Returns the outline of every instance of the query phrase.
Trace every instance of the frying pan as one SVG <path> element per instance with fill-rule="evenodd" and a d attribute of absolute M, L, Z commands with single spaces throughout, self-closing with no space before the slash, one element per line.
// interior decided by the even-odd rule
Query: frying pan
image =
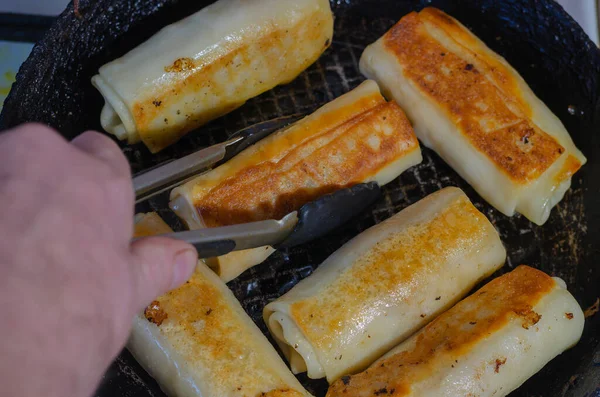
<path fill-rule="evenodd" d="M 363 81 L 356 64 L 364 47 L 375 40 L 404 14 L 428 6 L 438 7 L 461 21 L 517 69 L 536 93 L 561 119 L 589 161 L 574 177 L 572 186 L 544 226 L 536 226 L 521 216 L 505 217 L 489 206 L 465 182 L 431 151 L 423 148 L 424 161 L 384 187 L 382 199 L 345 226 L 332 232 L 327 238 L 274 254 L 264 263 L 247 271 L 229 285 L 246 310 L 262 330 L 267 333 L 260 314 L 264 305 L 310 274 L 325 258 L 356 234 L 444 186 L 460 186 L 498 229 L 509 253 L 507 263 L 495 276 L 523 262 L 563 278 L 583 308 L 590 306 L 600 294 L 600 173 L 600 51 L 559 5 L 549 0 L 337 0 L 331 2 L 335 15 L 335 36 L 331 47 L 317 62 L 289 85 L 278 87 L 250 101 L 238 110 L 203 127 L 157 155 L 152 155 L 142 146 L 122 147 L 134 171 L 138 172 L 166 160 L 224 140 L 235 131 L 253 123 L 287 114 L 307 112 L 353 88 Z M 102 64 L 124 54 L 164 26 L 204 7 L 211 1 L 185 0 L 93 0 L 81 2 L 82 19 L 75 18 L 71 6 L 61 15 L 21 68 L 0 119 L 5 129 L 30 120 L 54 126 L 69 139 L 88 129 L 100 130 L 99 115 L 103 100 L 90 84 L 90 78 Z M 579 345 L 558 357 L 516 391 L 511 396 L 600 396 L 600 313 L 588 319 Z M 107 372 L 96 396 L 164 396 L 159 388 L 125 350 Z M 176 228 L 182 226 L 166 208 L 166 197 L 159 197 L 138 210 L 156 210 Z M 318 397 L 325 394 L 326 382 L 309 380 L 301 374 L 301 382 Z"/>

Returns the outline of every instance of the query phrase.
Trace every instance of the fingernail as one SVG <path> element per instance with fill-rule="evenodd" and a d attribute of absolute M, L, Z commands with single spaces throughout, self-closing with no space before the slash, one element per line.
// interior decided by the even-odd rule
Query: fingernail
<path fill-rule="evenodd" d="M 187 249 L 180 252 L 176 254 L 175 259 L 174 271 L 173 277 L 173 281 L 171 287 L 173 289 L 181 285 L 190 278 L 194 270 L 198 260 L 198 256 L 196 250 L 192 249 Z"/>

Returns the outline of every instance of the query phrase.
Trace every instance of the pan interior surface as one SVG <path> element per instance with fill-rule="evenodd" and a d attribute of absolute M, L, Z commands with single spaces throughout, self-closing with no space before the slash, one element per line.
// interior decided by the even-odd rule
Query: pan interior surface
<path fill-rule="evenodd" d="M 279 251 L 262 264 L 247 271 L 229 285 L 246 310 L 267 336 L 261 308 L 311 273 L 327 257 L 352 237 L 442 187 L 455 186 L 461 187 L 499 231 L 508 253 L 507 263 L 495 276 L 511 270 L 519 264 L 527 264 L 564 279 L 583 309 L 593 304 L 600 293 L 600 267 L 595 260 L 600 257 L 600 139 L 600 51 L 566 13 L 553 0 L 463 0 L 336 0 L 331 3 L 336 17 L 333 44 L 322 57 L 290 84 L 278 87 L 251 100 L 239 109 L 203 127 L 157 155 L 152 155 L 141 145 L 122 148 L 136 173 L 174 157 L 179 157 L 205 146 L 223 141 L 234 132 L 248 125 L 285 115 L 308 112 L 354 88 L 364 79 L 359 72 L 357 64 L 364 47 L 374 41 L 406 13 L 428 6 L 438 7 L 458 19 L 516 68 L 536 93 L 562 121 L 589 161 L 573 179 L 571 188 L 542 227 L 534 225 L 522 216 L 505 217 L 487 204 L 451 169 L 433 152 L 423 148 L 424 161 L 384 187 L 382 198 L 346 225 L 318 241 Z M 82 20 L 74 18 L 71 6 L 60 17 L 21 69 L 0 118 L 3 127 L 8 128 L 27 121 L 38 121 L 54 126 L 69 139 L 88 129 L 101 130 L 98 117 L 104 100 L 89 83 L 99 66 L 127 52 L 164 26 L 200 9 L 211 1 L 171 0 L 97 0 L 81 3 Z M 558 357 L 510 396 L 600 396 L 600 314 L 587 319 L 583 336 L 578 345 Z M 164 396 L 158 386 L 125 350 L 107 372 L 96 396 Z M 169 211 L 164 194 L 143 205 L 138 211 L 157 210 L 174 228 L 182 226 Z M 316 396 L 325 396 L 327 385 L 324 380 L 315 381 L 300 374 L 300 381 Z"/>

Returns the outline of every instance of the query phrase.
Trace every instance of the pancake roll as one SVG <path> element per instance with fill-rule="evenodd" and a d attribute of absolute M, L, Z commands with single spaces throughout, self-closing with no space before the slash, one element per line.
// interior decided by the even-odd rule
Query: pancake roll
<path fill-rule="evenodd" d="M 493 280 L 478 291 L 441 315 L 412 337 L 393 349 L 364 372 L 337 380 L 329 389 L 327 397 L 345 396 L 350 397 L 382 395 L 399 397 L 420 396 L 454 397 L 459 396 L 501 397 L 509 394 L 556 356 L 577 343 L 583 331 L 584 316 L 580 307 L 561 279 L 551 277 L 540 271 L 527 266 L 520 266 L 511 272 Z"/>
<path fill-rule="evenodd" d="M 393 99 L 405 109 L 421 142 L 435 151 L 485 199 L 498 210 L 510 217 L 517 211 L 539 226 L 548 219 L 551 210 L 562 198 L 570 186 L 572 177 L 586 161 L 561 122 L 534 93 L 516 70 L 455 19 L 434 8 L 426 8 L 419 12 L 413 12 L 405 16 L 377 41 L 366 48 L 360 59 L 360 69 L 364 75 L 377 81 L 387 97 Z"/>
<path fill-rule="evenodd" d="M 297 397 L 310 396 L 292 374 L 273 347 L 246 313 L 227 286 L 208 268 L 200 261 L 195 271 L 188 282 L 153 301 L 144 311 L 134 318 L 132 331 L 127 348 L 150 375 L 154 377 L 164 391 L 171 397 L 235 396 L 258 397 Z M 135 237 L 172 232 L 156 213 L 136 215 Z"/>
<path fill-rule="evenodd" d="M 406 169 L 422 161 L 420 148 L 411 126 L 401 108 L 395 103 L 386 101 L 374 81 L 366 81 L 353 90 L 325 105 L 310 115 L 251 146 L 224 164 L 173 190 L 171 194 L 171 208 L 193 229 L 230 225 L 269 219 L 279 219 L 323 195 L 361 183 L 375 181 L 383 185 L 398 177 Z M 250 267 L 262 262 L 275 251 L 270 246 L 236 252 L 206 261 L 225 281 L 231 280 Z"/>
<path fill-rule="evenodd" d="M 333 33 L 333 17 L 328 0 L 220 0 L 188 17 L 162 29 L 148 40 L 121 57 L 102 66 L 91 82 L 104 97 L 105 103 L 100 116 L 102 127 L 108 132 L 129 143 L 143 142 L 152 152 L 158 152 L 173 143 L 190 131 L 242 105 L 248 100 L 278 85 L 288 83 L 309 66 L 330 46 Z"/>
<path fill-rule="evenodd" d="M 314 273 L 296 285 L 287 293 L 266 306 L 263 313 L 266 324 L 288 360 L 294 373 L 307 371 L 310 378 L 326 377 L 329 383 L 344 375 L 360 371 L 462 298 L 480 281 L 502 266 L 507 255 L 497 232 L 485 216 L 478 211 L 459 188 L 449 187 L 432 194 L 385 221 L 365 231 L 347 243 L 322 263 Z"/>

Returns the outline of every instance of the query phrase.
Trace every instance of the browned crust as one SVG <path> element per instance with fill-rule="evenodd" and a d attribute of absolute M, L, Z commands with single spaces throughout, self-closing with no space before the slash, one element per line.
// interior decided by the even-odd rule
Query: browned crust
<path fill-rule="evenodd" d="M 515 79 L 502 63 L 481 51 L 477 52 L 471 51 L 477 60 L 476 64 L 467 61 L 440 43 L 428 32 L 427 23 L 447 31 L 463 44 L 469 44 L 476 49 L 481 46 L 457 21 L 437 9 L 427 9 L 418 14 L 413 12 L 403 18 L 384 35 L 384 46 L 394 54 L 404 70 L 405 76 L 414 82 L 421 92 L 436 102 L 474 147 L 492 161 L 514 182 L 527 183 L 534 180 L 550 167 L 565 150 L 554 138 L 537 127 L 529 118 L 531 111 L 523 99 Z"/>
<path fill-rule="evenodd" d="M 271 379 L 279 388 L 254 394 L 251 390 L 268 389 L 259 379 L 250 378 L 254 375 L 262 375 L 263 370 L 253 367 L 258 364 L 266 367 L 271 364 L 260 361 L 261 351 L 249 351 L 243 343 L 243 338 L 247 337 L 244 321 L 230 304 L 223 291 L 204 274 L 202 270 L 197 269 L 190 279 L 180 287 L 157 298 L 144 311 L 144 318 L 161 328 L 160 332 L 173 344 L 172 348 L 182 355 L 187 365 L 203 365 L 208 362 L 215 363 L 212 373 L 216 378 L 214 382 L 226 381 L 235 378 L 237 382 L 235 387 L 238 394 L 271 397 L 299 397 L 304 395 L 300 391 L 287 387 L 285 381 L 279 378 Z M 152 235 L 170 228 L 156 213 L 146 213 L 135 225 L 135 235 Z M 246 355 L 244 362 L 238 357 Z M 247 364 L 248 360 L 255 365 Z M 245 363 L 247 368 L 241 368 Z"/>
<path fill-rule="evenodd" d="M 440 258 L 450 257 L 454 253 L 474 244 L 486 231 L 489 222 L 484 215 L 477 210 L 467 197 L 463 195 L 425 224 L 418 224 L 377 243 L 374 247 L 355 260 L 353 267 L 326 289 L 316 296 L 294 303 L 290 308 L 290 313 L 303 334 L 318 348 L 325 348 L 331 345 L 332 339 L 354 324 L 362 321 L 362 317 L 357 313 L 357 307 L 369 307 L 377 305 L 382 296 L 406 295 L 406 302 L 411 302 L 410 296 L 427 282 L 426 274 L 440 273 Z"/>
<path fill-rule="evenodd" d="M 274 156 L 288 151 L 280 161 L 249 162 L 247 166 L 235 174 L 225 179 L 199 200 L 193 201 L 206 226 L 210 227 L 270 219 L 278 219 L 320 196 L 364 181 L 394 161 L 414 150 L 419 150 L 418 143 L 409 122 L 400 107 L 392 102 L 386 103 L 379 94 L 381 102 L 368 110 L 306 139 L 305 129 L 300 130 L 302 141 L 290 148 L 295 137 L 287 137 L 265 149 Z M 331 115 L 326 115 L 320 120 L 311 124 L 309 128 L 319 130 L 330 123 Z M 376 147 L 371 146 L 373 142 L 377 143 Z"/>
<path fill-rule="evenodd" d="M 151 322 L 159 326 L 166 320 L 168 316 L 167 313 L 162 310 L 160 303 L 155 299 L 144 311 L 144 316 Z"/>
<path fill-rule="evenodd" d="M 273 390 L 268 392 L 264 392 L 259 395 L 261 397 L 300 397 L 304 395 L 295 390 L 289 389 L 276 389 L 278 390 Z"/>
<path fill-rule="evenodd" d="M 134 238 L 151 236 L 159 234 L 164 234 L 172 232 L 172 230 L 157 213 L 146 213 L 148 214 L 143 214 L 141 219 L 135 224 L 134 231 Z"/>
<path fill-rule="evenodd" d="M 502 358 L 499 358 L 495 360 L 495 364 L 494 371 L 495 373 L 499 373 L 500 371 L 500 367 L 506 363 L 507 359 L 506 357 Z"/>
<path fill-rule="evenodd" d="M 493 52 L 482 43 L 478 38 L 455 19 L 437 8 L 429 7 L 419 11 L 419 17 L 422 21 L 426 21 L 441 29 L 463 47 L 463 49 L 472 53 L 477 58 L 481 58 L 487 67 L 486 70 L 491 76 L 495 84 L 499 86 L 503 92 L 512 93 L 517 94 L 510 98 L 519 102 L 520 108 L 528 117 L 532 117 L 532 110 L 526 99 L 520 94 L 519 85 L 517 81 L 499 58 L 493 55 Z"/>
<path fill-rule="evenodd" d="M 193 335 L 197 340 L 195 344 L 198 348 L 214 350 L 215 357 L 219 355 L 219 340 L 223 339 L 220 334 L 226 325 L 222 323 L 231 321 L 233 313 L 226 305 L 220 291 L 203 278 L 200 274 L 195 273 L 189 281 L 177 289 L 157 298 L 164 312 L 177 321 L 177 325 L 181 331 L 189 335 Z M 207 332 L 198 332 L 193 324 L 201 320 Z"/>
<path fill-rule="evenodd" d="M 193 59 L 183 57 L 185 58 L 180 58 L 174 61 L 175 62 L 171 65 L 164 67 L 165 72 L 174 73 L 184 72 L 192 70 L 196 67 L 195 63 Z"/>
<path fill-rule="evenodd" d="M 513 271 L 493 280 L 478 291 L 435 319 L 415 336 L 416 340 L 414 347 L 381 360 L 362 373 L 339 380 L 332 384 L 326 396 L 356 396 L 372 395 L 377 389 L 395 390 L 387 395 L 405 396 L 410 394 L 411 386 L 431 376 L 438 367 L 453 365 L 470 351 L 476 345 L 510 322 L 519 319 L 528 327 L 539 320 L 539 315 L 531 309 L 556 286 L 551 277 L 540 271 L 526 266 L 519 266 Z M 494 362 L 490 363 L 495 370 L 500 370 L 500 366 L 506 362 L 500 357 Z"/>
<path fill-rule="evenodd" d="M 175 346 L 178 350 L 191 365 L 195 365 L 197 360 L 203 363 L 213 362 L 215 366 L 212 372 L 214 376 L 219 377 L 214 382 L 225 381 L 233 378 L 241 380 L 236 389 L 243 395 L 248 395 L 248 388 L 256 390 L 259 379 L 247 379 L 247 374 L 242 372 L 252 368 L 240 368 L 239 357 L 250 354 L 239 338 L 245 338 L 238 314 L 229 306 L 222 292 L 198 271 L 184 285 L 158 298 L 156 303 L 168 318 L 167 322 L 162 324 L 161 331 L 170 338 L 180 344 Z M 262 393 L 257 393 L 256 396 L 281 397 L 294 397 L 304 395 L 298 391 L 288 388 L 281 388 Z M 267 367 L 271 363 L 260 363 Z M 255 357 L 251 359 L 256 362 L 259 358 Z M 258 351 L 252 354 L 261 355 Z M 280 382 L 280 378 L 273 381 Z"/>
<path fill-rule="evenodd" d="M 566 160 L 560 171 L 554 176 L 554 180 L 557 185 L 566 180 L 572 177 L 572 175 L 576 172 L 581 168 L 582 164 L 575 156 L 569 155 Z"/>
<path fill-rule="evenodd" d="M 521 327 L 528 330 L 531 327 L 538 323 L 542 316 L 534 311 L 533 311 L 531 307 L 522 307 L 524 308 L 515 309 L 515 313 L 521 318 Z"/>

